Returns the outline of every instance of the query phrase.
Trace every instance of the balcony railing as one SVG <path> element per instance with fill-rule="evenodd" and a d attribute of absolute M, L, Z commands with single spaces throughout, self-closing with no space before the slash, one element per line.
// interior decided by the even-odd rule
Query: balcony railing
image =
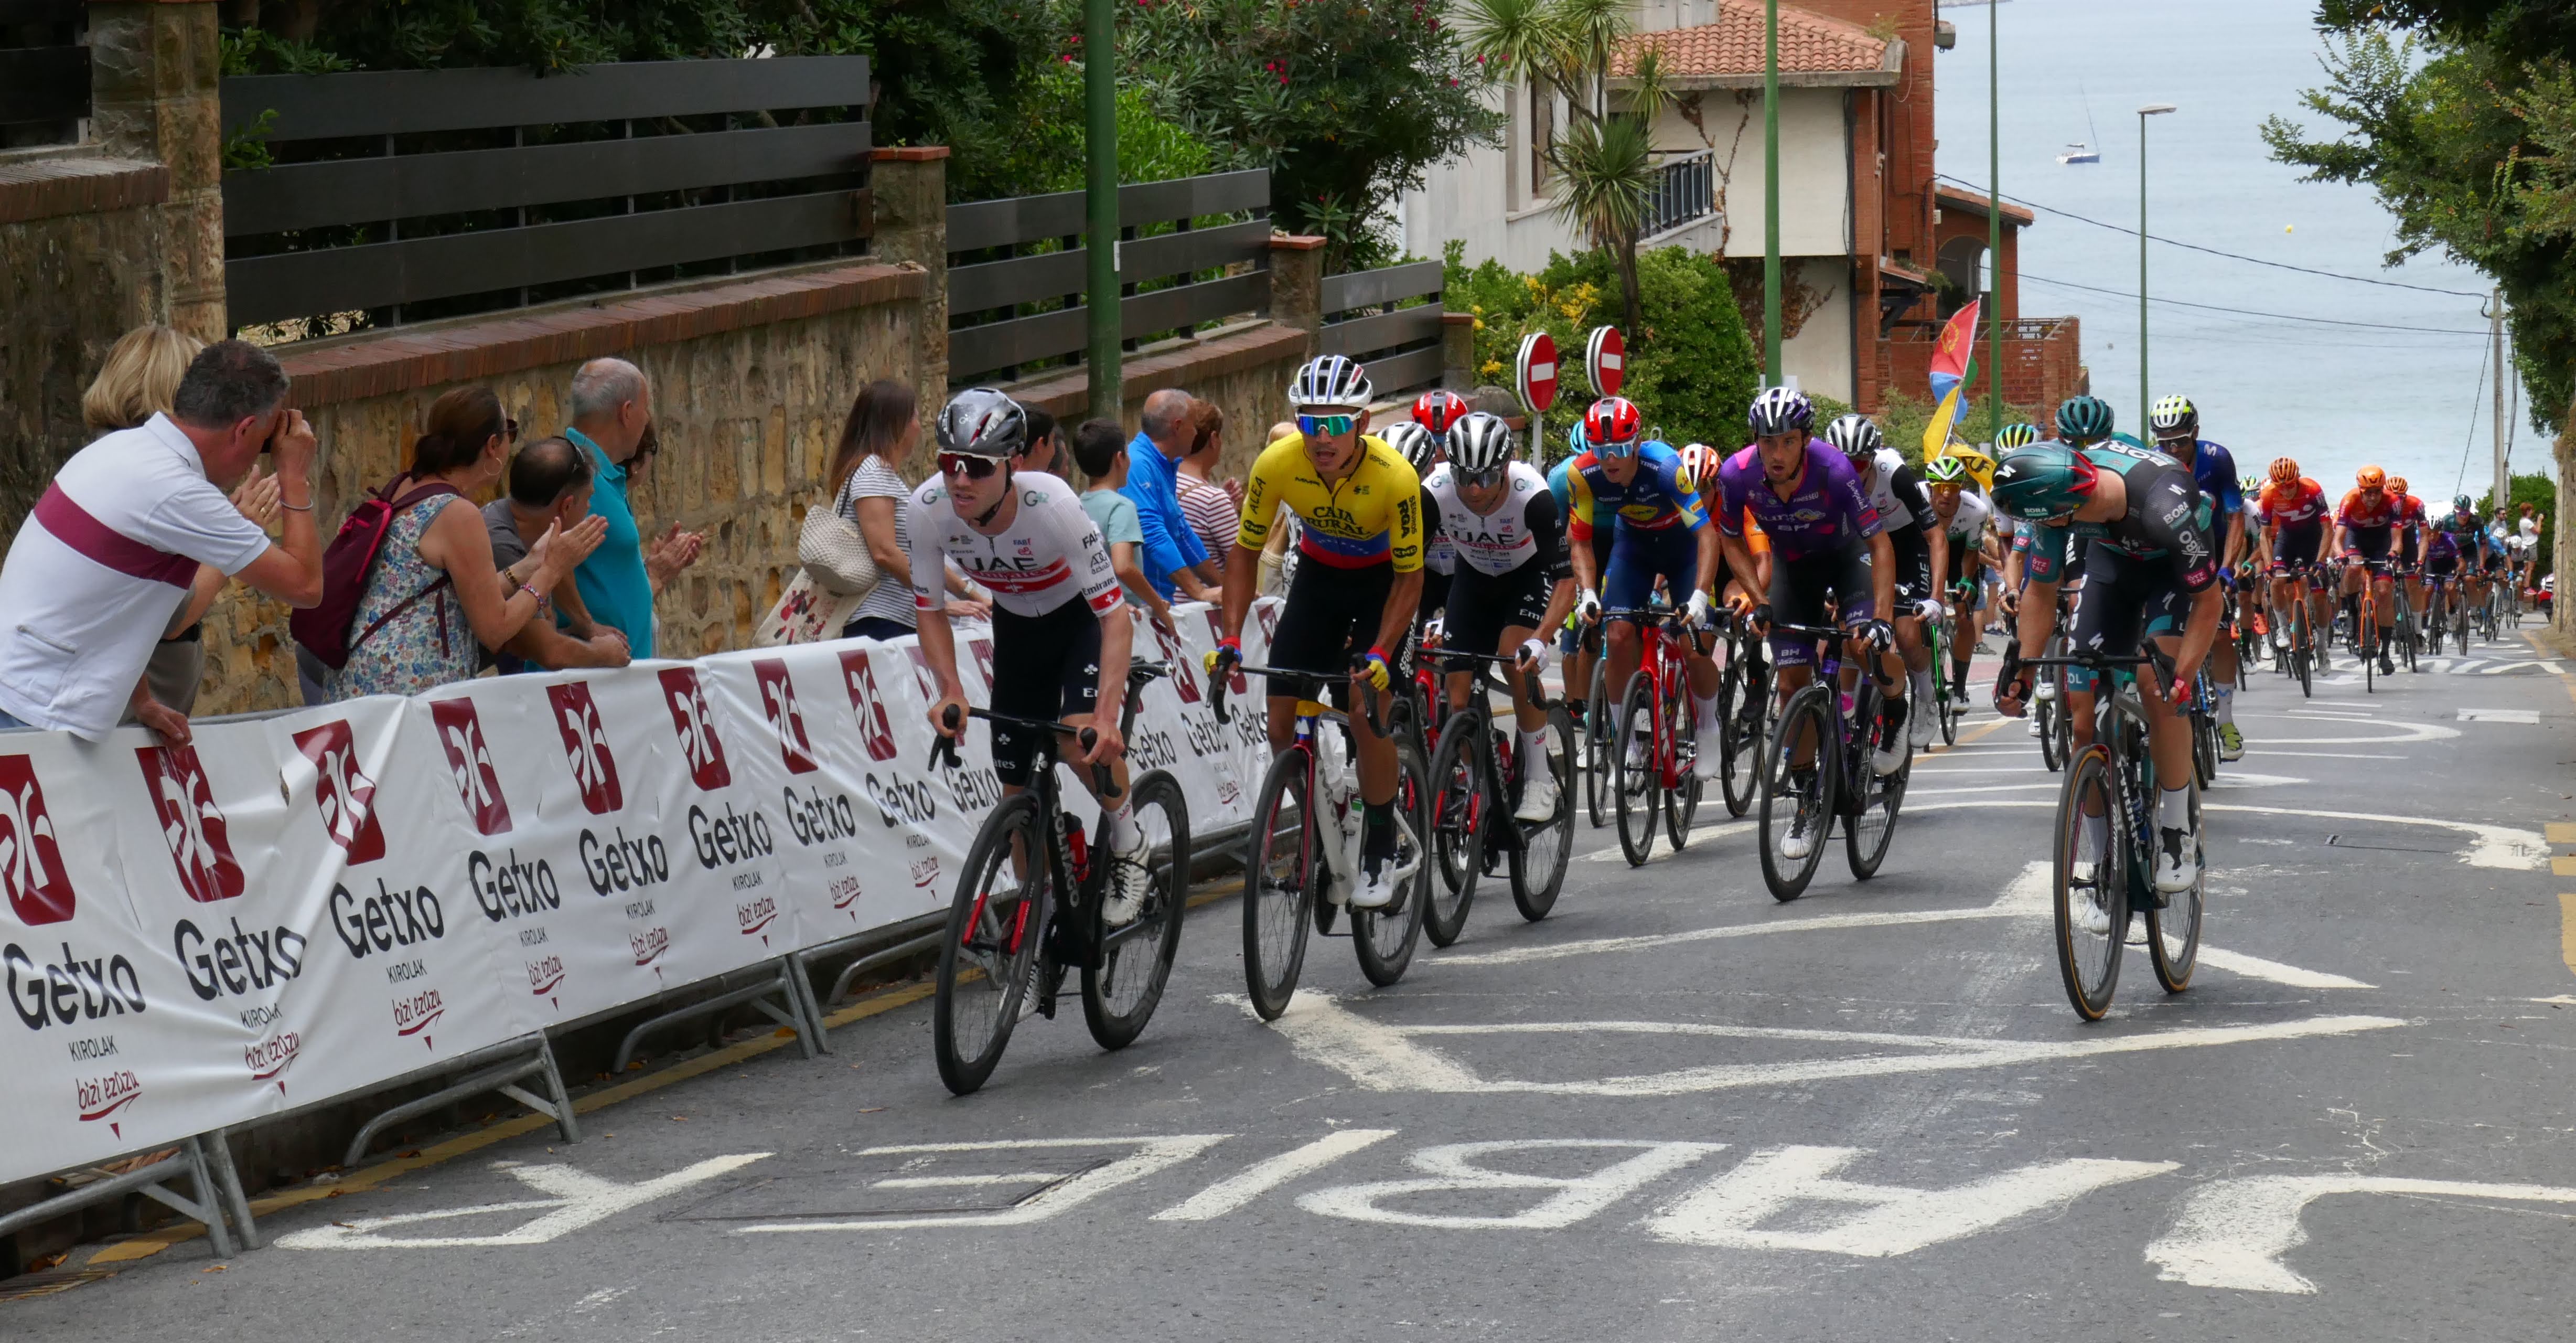
<path fill-rule="evenodd" d="M 1716 213 L 1713 150 L 1704 149 L 1665 158 L 1660 167 L 1657 183 L 1650 194 L 1641 237 L 1653 239 Z"/>

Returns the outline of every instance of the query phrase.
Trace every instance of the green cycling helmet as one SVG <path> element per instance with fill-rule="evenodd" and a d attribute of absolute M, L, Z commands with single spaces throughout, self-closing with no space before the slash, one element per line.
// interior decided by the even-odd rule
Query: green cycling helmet
<path fill-rule="evenodd" d="M 1969 482 L 1970 474 L 1967 463 L 1959 457 L 1945 455 L 1928 459 L 1924 465 L 1923 476 L 1928 484 L 1963 486 Z"/>
<path fill-rule="evenodd" d="M 2062 439 L 2072 442 L 2091 442 L 2107 438 L 2114 432 L 2115 422 L 2113 409 L 2105 402 L 2089 395 L 2071 398 L 2060 405 L 2056 413 L 2056 426 Z"/>
<path fill-rule="evenodd" d="M 2098 476 L 2097 468 L 2083 453 L 2064 443 L 2044 442 L 2013 449 L 2002 457 L 1995 474 L 1991 500 L 1998 510 L 2010 516 L 2033 521 L 2056 520 L 2072 512 L 2094 493 Z"/>
<path fill-rule="evenodd" d="M 1998 451 L 2007 451 L 2037 442 L 2040 438 L 2040 431 L 2036 426 L 2026 423 L 2017 423 L 2003 427 L 1997 434 L 1995 444 Z"/>

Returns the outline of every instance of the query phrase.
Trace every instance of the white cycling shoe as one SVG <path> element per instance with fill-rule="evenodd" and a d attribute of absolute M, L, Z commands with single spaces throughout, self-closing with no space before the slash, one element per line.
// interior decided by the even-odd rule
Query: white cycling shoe
<path fill-rule="evenodd" d="M 2154 886 L 2159 893 L 2169 895 L 2189 891 L 2200 877 L 2197 837 L 2191 830 L 2166 827 L 2158 829 L 2157 853 L 2154 869 Z"/>
<path fill-rule="evenodd" d="M 1515 820 L 1535 823 L 1550 820 L 1555 814 L 1559 798 L 1559 790 L 1553 770 L 1541 767 L 1532 771 L 1524 781 L 1519 804 L 1514 814 Z"/>
<path fill-rule="evenodd" d="M 1928 747 L 1933 738 L 1937 726 L 1934 713 L 1912 712 L 1907 727 L 1908 740 L 1913 749 L 1920 750 Z"/>
<path fill-rule="evenodd" d="M 1801 810 L 1792 817 L 1789 831 L 1779 845 L 1782 858 L 1795 861 L 1805 859 L 1812 850 L 1813 840 L 1810 832 L 1812 825 L 1809 817 Z"/>
<path fill-rule="evenodd" d="M 1110 891 L 1102 906 L 1103 923 L 1110 927 L 1125 927 L 1138 917 L 1153 889 L 1153 877 L 1147 865 L 1149 847 L 1140 829 L 1129 847 L 1113 850 L 1111 854 Z"/>
<path fill-rule="evenodd" d="M 1354 909 L 1380 909 L 1392 904 L 1421 866 L 1421 848 L 1408 827 L 1399 816 L 1393 823 L 1396 830 L 1396 849 L 1392 858 L 1374 861 L 1363 859 L 1359 879 L 1353 885 L 1347 904 Z"/>

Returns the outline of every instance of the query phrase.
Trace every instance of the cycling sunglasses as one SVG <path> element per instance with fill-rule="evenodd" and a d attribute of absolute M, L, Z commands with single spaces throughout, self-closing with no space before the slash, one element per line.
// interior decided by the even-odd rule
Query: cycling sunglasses
<path fill-rule="evenodd" d="M 1508 473 L 1510 463 L 1506 461 L 1482 470 L 1470 470 L 1460 467 L 1453 462 L 1449 466 L 1457 483 L 1470 488 L 1488 488 L 1502 481 Z"/>
<path fill-rule="evenodd" d="M 1598 456 L 1605 458 L 1625 459 L 1638 455 L 1640 440 L 1631 440 L 1624 443 L 1617 443 L 1605 441 L 1593 443 L 1592 448 Z"/>
<path fill-rule="evenodd" d="M 977 481 L 989 478 L 1000 468 L 1001 463 L 993 459 L 954 453 L 940 453 L 937 459 L 938 470 L 945 477 L 963 476 Z"/>
<path fill-rule="evenodd" d="M 1358 416 L 1351 414 L 1300 414 L 1295 419 L 1300 433 L 1310 438 L 1332 438 L 1349 434 L 1357 428 Z"/>

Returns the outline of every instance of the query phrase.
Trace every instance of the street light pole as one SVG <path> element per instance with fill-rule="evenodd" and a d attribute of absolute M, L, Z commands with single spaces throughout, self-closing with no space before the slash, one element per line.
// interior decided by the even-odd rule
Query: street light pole
<path fill-rule="evenodd" d="M 1120 211 L 1115 112 L 1115 6 L 1112 0 L 1086 0 L 1084 45 L 1086 128 L 1086 349 L 1091 416 L 1115 421 L 1122 417 L 1121 314 L 1117 262 Z"/>
<path fill-rule="evenodd" d="M 1782 276 L 1780 207 L 1779 139 L 1778 0 L 1765 0 L 1765 70 L 1764 77 L 1765 165 L 1764 351 L 1766 387 L 1785 383 L 1782 367 Z"/>
<path fill-rule="evenodd" d="M 2151 404 L 2149 393 L 2148 333 L 2146 117 L 2177 111 L 2175 104 L 2153 103 L 2138 108 L 2140 124 L 2139 139 L 2139 271 L 2140 331 L 2139 335 L 2140 389 L 2136 428 L 2145 429 Z M 2152 436 L 2141 433 L 2142 441 Z"/>

